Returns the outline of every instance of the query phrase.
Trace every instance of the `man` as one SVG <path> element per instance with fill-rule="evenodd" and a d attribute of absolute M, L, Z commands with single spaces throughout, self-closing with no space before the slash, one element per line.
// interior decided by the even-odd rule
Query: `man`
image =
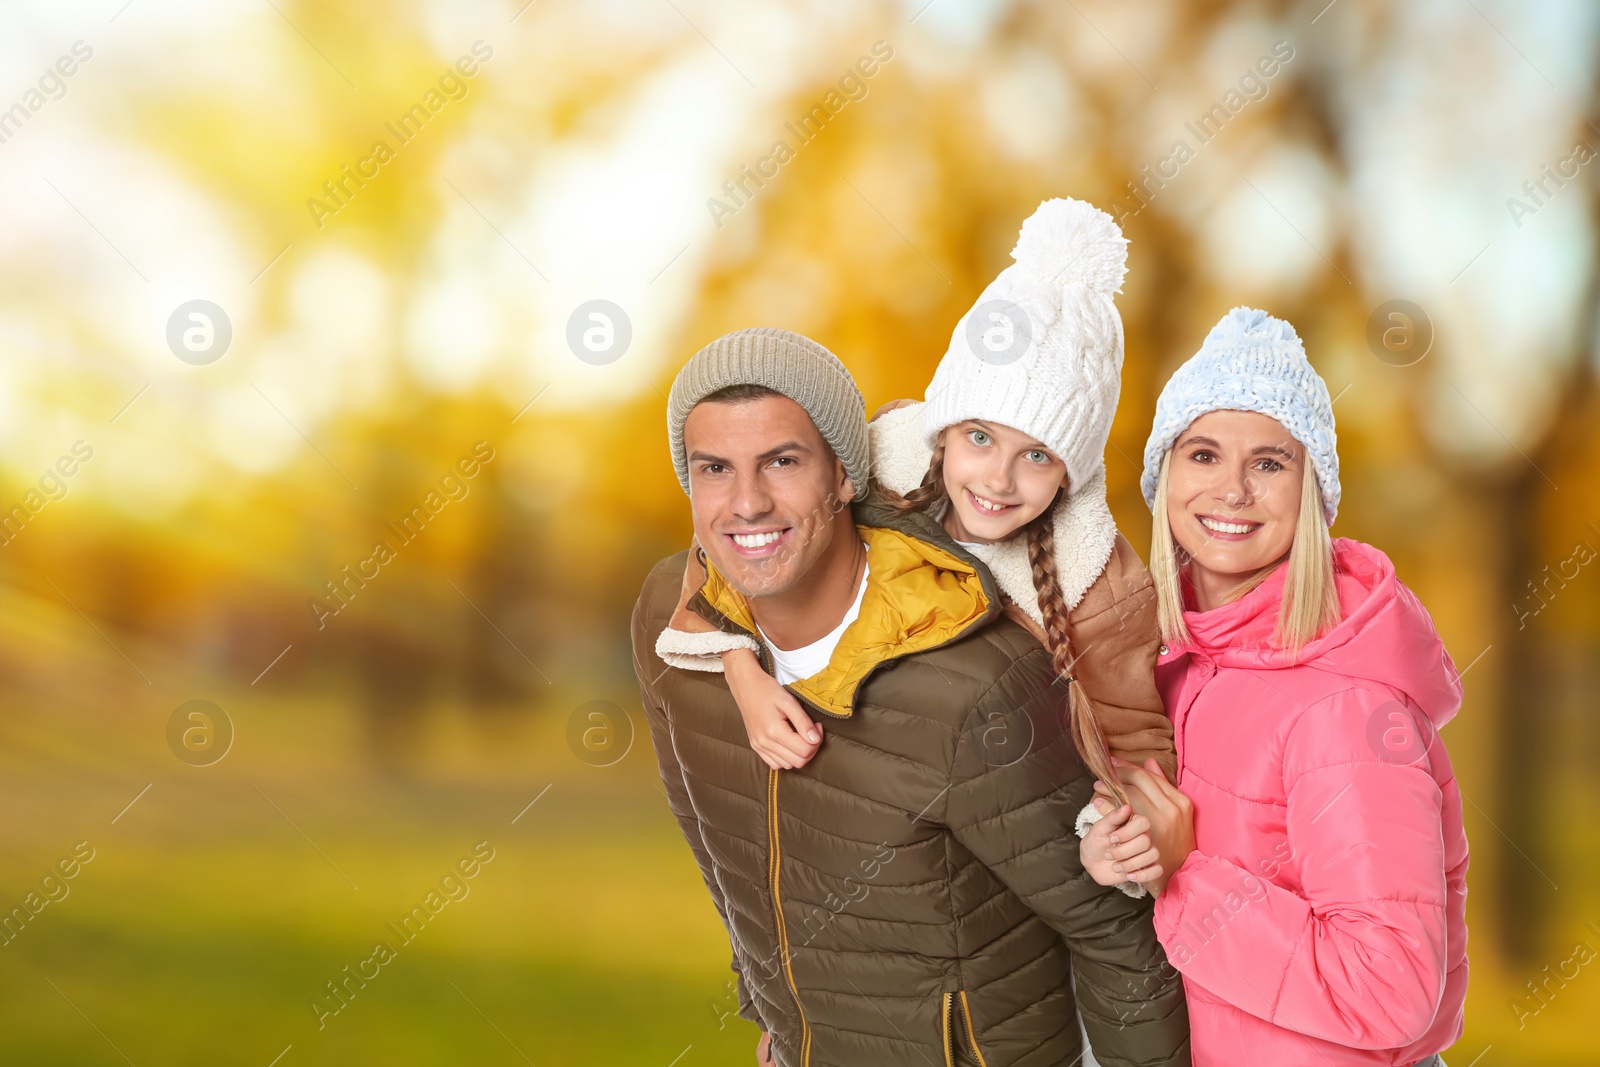
<path fill-rule="evenodd" d="M 844 365 L 817 343 L 785 331 L 762 329 L 731 333 L 696 353 L 675 380 L 667 407 L 671 450 L 704 556 L 674 555 L 652 569 L 633 615 L 635 669 L 666 791 L 732 941 L 741 1015 L 763 1028 L 757 1059 L 787 1067 L 1072 1065 L 1082 1052 L 1074 1008 L 1080 1005 L 1096 1054 L 1107 1067 L 1188 1064 L 1188 1023 L 1180 981 L 1153 936 L 1150 902 L 1097 886 L 1082 870 L 1072 825 L 1093 789 L 1067 734 L 1049 657 L 1020 625 L 1005 618 L 992 576 L 925 514 L 899 510 L 867 495 L 869 462 L 863 400 Z M 691 609 L 721 629 L 758 639 L 763 664 L 816 714 L 827 717 L 827 740 L 804 769 L 769 770 L 750 747 L 736 704 L 720 674 L 669 667 L 655 651 L 691 562 L 706 572 Z"/>

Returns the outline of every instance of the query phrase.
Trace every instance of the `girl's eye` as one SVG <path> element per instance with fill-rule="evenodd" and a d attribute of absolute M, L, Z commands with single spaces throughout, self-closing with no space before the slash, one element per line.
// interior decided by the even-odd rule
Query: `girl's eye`
<path fill-rule="evenodd" d="M 968 434 L 970 440 L 976 445 L 983 446 L 989 444 L 989 435 L 985 432 L 981 430 L 971 430 Z"/>
<path fill-rule="evenodd" d="M 1211 462 L 1215 458 L 1209 450 L 1200 449 L 1191 454 L 1191 459 L 1198 462 L 1207 463 Z"/>
<path fill-rule="evenodd" d="M 1050 463 L 1050 458 L 1048 454 L 1040 450 L 1032 450 L 1025 454 L 1030 461 L 1041 465 Z"/>
<path fill-rule="evenodd" d="M 1270 473 L 1279 471 L 1283 469 L 1283 465 L 1278 461 L 1268 458 L 1261 461 L 1257 468 Z"/>

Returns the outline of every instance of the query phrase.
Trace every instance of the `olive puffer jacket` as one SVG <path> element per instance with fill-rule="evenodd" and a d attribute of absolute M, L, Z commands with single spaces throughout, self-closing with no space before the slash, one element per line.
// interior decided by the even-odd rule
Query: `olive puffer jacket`
<path fill-rule="evenodd" d="M 1004 616 L 992 575 L 928 518 L 867 500 L 854 506 L 854 520 L 867 547 L 869 575 L 858 618 L 845 632 L 826 669 L 789 687 L 813 713 L 829 716 L 829 741 L 803 769 L 770 771 L 749 747 L 737 708 L 722 675 L 668 667 L 655 653 L 656 639 L 676 608 L 687 552 L 655 566 L 633 614 L 635 669 L 667 794 L 730 937 L 743 1017 L 772 1032 L 775 1058 L 784 1067 L 924 1067 L 928 1064 L 1035 1067 L 1076 1063 L 1081 1053 L 1078 1006 L 1100 1062 L 1110 1067 L 1189 1064 L 1188 1017 L 1180 981 L 1154 937 L 1151 902 L 1096 885 L 1082 869 L 1072 823 L 1093 787 L 1070 742 L 1048 656 L 1023 627 Z M 754 633 L 747 604 L 710 566 L 694 610 L 719 626 Z"/>

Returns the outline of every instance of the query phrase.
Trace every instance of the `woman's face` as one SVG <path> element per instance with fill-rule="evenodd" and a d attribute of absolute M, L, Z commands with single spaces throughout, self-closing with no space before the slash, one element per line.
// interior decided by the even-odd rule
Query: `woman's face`
<path fill-rule="evenodd" d="M 1003 541 L 1045 511 L 1068 481 L 1066 464 L 1037 441 L 1014 428 L 970 419 L 943 430 L 945 449 L 943 468 L 944 485 L 952 504 L 942 520 L 947 531 L 959 541 L 982 543 Z"/>
<path fill-rule="evenodd" d="M 1241 583 L 1259 570 L 1282 559 L 1290 549 L 1298 521 L 1305 468 L 1304 450 L 1276 419 L 1257 413 L 1222 409 L 1199 417 L 1177 438 L 1169 462 L 1167 500 L 1168 519 L 1175 541 L 1192 558 L 1191 576 L 1198 587 Z"/>

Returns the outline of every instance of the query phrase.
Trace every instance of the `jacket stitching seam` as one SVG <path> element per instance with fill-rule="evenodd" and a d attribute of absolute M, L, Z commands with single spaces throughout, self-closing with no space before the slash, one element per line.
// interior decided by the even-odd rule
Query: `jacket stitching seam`
<path fill-rule="evenodd" d="M 1280 808 L 1284 808 L 1288 805 L 1286 801 L 1265 800 L 1239 794 L 1217 784 L 1195 770 L 1192 759 L 1185 764 L 1183 771 L 1186 778 L 1192 777 L 1202 782 L 1207 786 L 1225 795 L 1237 800 L 1249 803 Z"/>
<path fill-rule="evenodd" d="M 1299 953 L 1301 947 L 1310 937 L 1312 923 L 1316 920 L 1313 915 L 1307 921 L 1301 935 L 1297 940 L 1287 960 L 1276 991 L 1269 1004 L 1270 1015 L 1269 1020 L 1276 1024 L 1281 1025 L 1278 1021 L 1279 1016 L 1278 1005 L 1293 969 L 1294 962 Z"/>

